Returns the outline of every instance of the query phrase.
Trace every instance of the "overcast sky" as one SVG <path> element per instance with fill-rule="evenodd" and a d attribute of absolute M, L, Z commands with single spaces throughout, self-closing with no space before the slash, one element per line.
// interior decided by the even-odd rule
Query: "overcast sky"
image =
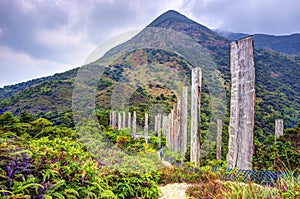
<path fill-rule="evenodd" d="M 219 29 L 236 32 L 251 33 L 262 33 L 278 35 L 300 33 L 300 0 L 176 0 L 59 0 L 0 0 L 0 87 L 40 77 L 51 75 L 57 72 L 62 72 L 81 65 L 96 46 L 114 36 L 127 31 L 143 28 L 161 14 L 168 10 L 173 9 L 200 23 L 212 29 Z"/>

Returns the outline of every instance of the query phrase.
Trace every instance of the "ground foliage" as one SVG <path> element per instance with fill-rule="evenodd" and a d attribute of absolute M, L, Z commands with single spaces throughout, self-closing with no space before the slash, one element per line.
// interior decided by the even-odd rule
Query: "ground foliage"
<path fill-rule="evenodd" d="M 132 198 L 136 197 L 149 198 L 157 198 L 159 191 L 158 186 L 159 174 L 154 170 L 145 172 L 139 171 L 133 172 L 127 172 L 108 167 L 91 153 L 79 139 L 78 135 L 75 130 L 65 127 L 53 126 L 51 122 L 43 118 L 20 122 L 20 117 L 15 117 L 10 113 L 6 113 L 0 116 L 1 121 L 0 130 L 0 194 L 5 198 L 73 198 Z M 142 152 L 142 146 L 134 152 Z M 86 125 L 86 131 L 90 130 Z"/>
<path fill-rule="evenodd" d="M 134 167 L 130 170 L 124 168 L 130 168 L 131 161 L 129 157 L 122 167 L 112 167 L 107 159 L 99 157 L 89 147 L 99 151 L 94 145 L 90 146 L 85 143 L 89 138 L 104 139 L 97 134 L 97 137 L 88 137 L 95 134 L 88 133 L 82 134 L 64 125 L 58 126 L 44 118 L 37 118 L 23 111 L 17 118 L 10 111 L 0 115 L 0 194 L 5 198 L 87 198 L 157 198 L 159 194 L 158 185 L 179 182 L 191 183 L 196 184 L 187 190 L 187 194 L 196 198 L 210 197 L 215 198 L 229 196 L 233 198 L 245 197 L 260 196 L 278 198 L 282 197 L 297 198 L 299 194 L 299 183 L 296 178 L 285 179 L 278 182 L 275 188 L 267 188 L 255 185 L 251 182 L 244 184 L 219 181 L 221 174 L 210 169 L 215 166 L 225 169 L 225 162 L 206 160 L 207 167 L 194 167 L 193 164 L 187 162 L 181 166 L 161 167 L 154 167 L 149 162 L 159 163 L 154 157 L 158 158 L 156 150 L 158 140 L 154 139 L 147 145 L 143 139 L 132 139 L 129 130 L 115 131 L 104 122 L 102 127 L 105 137 L 104 141 L 120 148 L 132 154 L 144 154 L 141 159 L 135 161 L 140 168 Z M 299 142 L 295 141 L 299 138 L 299 127 L 287 129 L 285 135 L 272 144 L 273 140 L 269 137 L 270 146 L 263 148 L 262 144 L 256 144 L 259 148 L 254 164 L 257 167 L 272 169 L 287 168 L 299 168 L 299 162 L 296 161 L 299 156 L 299 150 L 291 151 L 299 148 Z M 84 132 L 94 132 L 98 130 L 99 124 L 90 123 L 84 126 Z M 281 164 L 274 164 L 272 156 L 277 157 Z M 101 112 L 98 117 L 105 121 L 104 117 L 107 113 Z M 286 164 L 290 167 L 280 167 Z M 115 162 L 115 158 L 109 160 Z M 113 154 L 118 158 L 118 154 Z M 297 169 L 293 173 L 298 173 Z"/>

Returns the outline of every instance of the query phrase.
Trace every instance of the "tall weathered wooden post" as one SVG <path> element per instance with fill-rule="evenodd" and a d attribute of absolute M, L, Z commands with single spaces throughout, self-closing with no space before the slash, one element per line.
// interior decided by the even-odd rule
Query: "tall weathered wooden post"
<path fill-rule="evenodd" d="M 222 121 L 223 120 L 219 119 L 217 121 L 217 138 L 216 157 L 217 160 L 221 160 L 222 144 Z"/>
<path fill-rule="evenodd" d="M 169 112 L 168 119 L 168 130 L 167 145 L 168 149 L 172 149 L 172 110 L 170 114 Z"/>
<path fill-rule="evenodd" d="M 158 148 L 161 148 L 161 114 L 158 114 L 157 117 L 157 124 L 158 122 L 157 126 L 158 138 Z"/>
<path fill-rule="evenodd" d="M 255 95 L 255 78 L 254 55 L 254 46 L 253 37 L 248 37 L 237 41 L 232 42 L 230 46 L 231 86 L 230 120 L 229 129 L 229 142 L 227 158 L 227 167 L 232 168 L 236 167 L 240 169 L 251 170 L 252 168 L 252 160 L 254 147 L 253 142 L 254 117 Z"/>
<path fill-rule="evenodd" d="M 172 151 L 174 152 L 174 109 L 171 110 L 170 119 L 170 146 Z"/>
<path fill-rule="evenodd" d="M 126 113 L 127 112 L 123 111 L 123 116 L 122 129 L 125 129 L 126 127 Z"/>
<path fill-rule="evenodd" d="M 128 128 L 131 128 L 131 112 L 128 112 Z"/>
<path fill-rule="evenodd" d="M 144 130 L 144 134 L 146 142 L 147 144 L 148 142 L 148 113 L 145 113 L 145 119 Z"/>
<path fill-rule="evenodd" d="M 181 97 L 180 95 L 177 99 L 177 105 L 176 112 L 177 110 L 176 117 L 177 115 L 176 120 L 176 151 L 180 151 L 181 145 L 181 107 L 182 109 L 181 104 Z"/>
<path fill-rule="evenodd" d="M 136 136 L 136 111 L 133 112 L 132 128 L 132 136 L 135 140 Z"/>
<path fill-rule="evenodd" d="M 168 138 L 168 116 L 163 115 L 162 124 L 162 134 L 165 136 L 166 140 L 166 146 L 168 146 L 168 141 L 169 143 Z"/>
<path fill-rule="evenodd" d="M 200 165 L 200 101 L 201 87 L 201 83 L 202 77 L 201 68 L 197 67 L 192 69 L 192 76 L 191 97 L 191 150 L 190 148 L 191 155 L 190 153 L 191 162 L 193 162 L 197 165 Z"/>
<path fill-rule="evenodd" d="M 173 152 L 177 152 L 178 148 L 177 143 L 177 126 L 178 128 L 177 121 L 177 104 L 173 104 L 173 135 L 172 133 L 173 139 L 172 137 L 173 141 Z"/>
<path fill-rule="evenodd" d="M 275 141 L 281 136 L 283 135 L 284 124 L 282 119 L 276 119 L 275 122 Z"/>
<path fill-rule="evenodd" d="M 183 87 L 182 96 L 182 105 L 181 112 L 182 110 L 181 117 L 181 154 L 182 162 L 186 161 L 185 160 L 185 154 L 187 150 L 187 115 L 188 97 L 188 87 L 186 86 Z"/>
<path fill-rule="evenodd" d="M 109 126 L 112 126 L 112 111 L 110 111 L 109 122 Z"/>
<path fill-rule="evenodd" d="M 116 125 L 117 127 L 116 122 L 117 124 L 116 119 L 116 112 L 114 111 L 112 111 L 112 119 L 111 117 L 112 121 L 111 124 L 115 132 L 116 129 Z"/>
<path fill-rule="evenodd" d="M 119 111 L 118 113 L 118 130 L 121 130 L 122 126 L 121 127 L 122 123 L 121 121 L 122 121 L 121 113 Z"/>
<path fill-rule="evenodd" d="M 158 119 L 156 114 L 154 117 L 154 131 L 157 132 L 157 119 Z"/>

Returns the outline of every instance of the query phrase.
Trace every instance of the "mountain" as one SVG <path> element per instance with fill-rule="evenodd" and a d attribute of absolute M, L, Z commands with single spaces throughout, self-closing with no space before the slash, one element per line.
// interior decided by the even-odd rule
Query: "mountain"
<path fill-rule="evenodd" d="M 279 36 L 263 34 L 254 34 L 253 37 L 254 37 L 255 45 L 256 48 L 268 50 L 285 54 L 289 55 L 293 55 L 300 56 L 300 34 L 295 34 Z M 215 32 L 219 35 L 224 37 L 231 41 L 237 40 L 246 36 L 249 36 L 249 34 L 228 32 L 219 30 L 215 30 Z"/>
<path fill-rule="evenodd" d="M 76 77 L 77 72 L 78 68 L 74 69 L 73 69 L 66 72 L 54 74 L 54 75 L 31 80 L 13 85 L 5 86 L 3 87 L 5 88 L 0 88 L 0 99 L 3 98 L 8 97 L 12 95 L 17 92 L 22 91 L 27 88 L 30 87 L 37 85 L 44 82 L 54 81 L 65 80 Z"/>
<path fill-rule="evenodd" d="M 251 35 L 249 34 L 241 33 L 237 33 L 225 31 L 217 29 L 213 31 L 215 32 L 215 33 L 223 37 L 228 39 L 229 41 L 233 41 L 238 40 L 245 37 Z"/>
<path fill-rule="evenodd" d="M 300 57 L 272 51 L 268 48 L 264 49 L 258 47 L 264 43 L 259 39 L 255 51 L 256 77 L 256 87 L 257 101 L 255 121 L 255 131 L 256 135 L 272 134 L 274 131 L 274 120 L 280 118 L 285 119 L 285 127 L 293 127 L 299 121 L 300 99 L 300 84 L 299 80 L 300 72 Z M 78 68 L 70 71 L 52 76 L 2 88 L 0 91 L 0 113 L 10 111 L 17 115 L 22 109 L 51 119 L 57 114 L 69 112 L 72 104 L 72 94 L 73 84 Z M 182 57 L 174 53 L 156 49 L 137 49 L 116 60 L 107 68 L 98 84 L 98 88 L 96 93 L 97 109 L 109 109 L 111 105 L 111 100 L 112 92 L 118 82 L 122 77 L 133 78 L 137 77 L 141 74 L 135 73 L 136 66 L 142 68 L 151 65 L 159 66 L 158 68 L 170 67 L 171 70 L 177 73 L 184 73 L 188 75 L 189 71 L 192 66 Z M 206 27 L 194 21 L 175 11 L 168 11 L 160 16 L 146 27 L 156 27 L 174 30 L 185 34 L 191 37 L 207 50 L 220 71 L 227 89 L 227 102 L 229 102 L 230 69 L 229 62 L 229 48 L 230 40 L 220 35 Z M 166 109 L 170 109 L 176 100 L 176 95 L 171 90 L 157 83 L 154 76 L 148 75 L 147 78 L 142 78 L 137 89 L 132 95 L 130 101 L 130 109 L 138 111 L 138 120 L 142 120 L 143 116 L 143 112 L 149 111 L 154 103 L 161 103 Z M 203 108 L 202 112 L 203 128 L 208 123 L 210 113 L 208 92 L 204 85 L 202 98 Z M 277 37 L 272 38 L 262 46 L 273 46 Z M 224 124 L 228 125 L 228 117 Z M 258 38 L 267 38 L 260 35 Z M 254 40 L 257 41 L 257 35 Z M 126 88 L 122 91 L 126 92 Z"/>
<path fill-rule="evenodd" d="M 189 19 L 185 16 L 173 10 L 171 10 L 161 15 L 147 26 L 148 27 L 156 27 L 170 29 L 184 33 L 188 35 L 205 47 L 215 46 L 228 47 L 228 40 L 216 34 L 211 30 L 204 26 L 194 21 Z"/>
<path fill-rule="evenodd" d="M 203 47 L 207 49 L 212 56 L 213 60 L 217 63 L 219 67 L 218 69 L 224 74 L 224 78 L 229 81 L 230 77 L 228 64 L 229 56 L 229 40 L 217 34 L 208 28 L 190 19 L 176 11 L 171 10 L 164 13 L 157 18 L 146 27 L 153 27 L 164 28 L 174 30 L 185 34 L 191 37 Z"/>
<path fill-rule="evenodd" d="M 256 47 L 264 49 L 282 53 L 290 55 L 295 55 L 300 56 L 300 34 L 296 34 L 281 36 L 277 36 L 261 34 L 256 34 L 255 33 L 254 38 L 256 42 Z"/>

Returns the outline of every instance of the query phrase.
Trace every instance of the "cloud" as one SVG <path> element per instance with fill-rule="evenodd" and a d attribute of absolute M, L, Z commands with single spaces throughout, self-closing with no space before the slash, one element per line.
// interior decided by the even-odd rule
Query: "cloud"
<path fill-rule="evenodd" d="M 115 35 L 130 30 L 144 27 L 160 13 L 164 12 L 165 6 L 170 3 L 174 6 L 182 1 L 165 1 L 162 7 L 158 6 L 158 2 L 134 0 L 130 1 L 124 0 L 112 1 L 102 0 L 88 0 L 83 3 L 79 0 L 68 1 L 64 0 L 42 1 L 26 1 L 13 0 L 9 1 L 0 1 L 0 27 L 8 30 L 0 38 L 0 44 L 8 46 L 14 50 L 23 52 L 29 54 L 34 58 L 43 59 L 48 59 L 62 61 L 62 49 L 67 50 L 73 49 L 75 44 L 94 46 Z"/>
<path fill-rule="evenodd" d="M 300 14 L 299 10 L 300 4 L 299 0 L 288 0 L 284 1 L 278 0 L 267 0 L 263 1 L 259 0 L 242 1 L 232 0 L 210 0 L 200 1 L 192 0 L 191 12 L 193 16 L 200 21 L 204 21 L 210 28 L 217 28 L 229 31 L 250 33 L 283 34 L 289 34 L 297 32 L 300 32 L 300 28 L 298 20 L 300 18 Z"/>
<path fill-rule="evenodd" d="M 59 72 L 63 72 L 67 70 L 73 67 L 67 67 L 63 64 L 51 61 L 44 59 L 34 59 L 29 55 L 24 53 L 16 52 L 9 48 L 4 46 L 0 46 L 0 69 L 1 73 L 0 80 L 0 87 L 29 80 L 43 76 L 57 73 Z"/>

